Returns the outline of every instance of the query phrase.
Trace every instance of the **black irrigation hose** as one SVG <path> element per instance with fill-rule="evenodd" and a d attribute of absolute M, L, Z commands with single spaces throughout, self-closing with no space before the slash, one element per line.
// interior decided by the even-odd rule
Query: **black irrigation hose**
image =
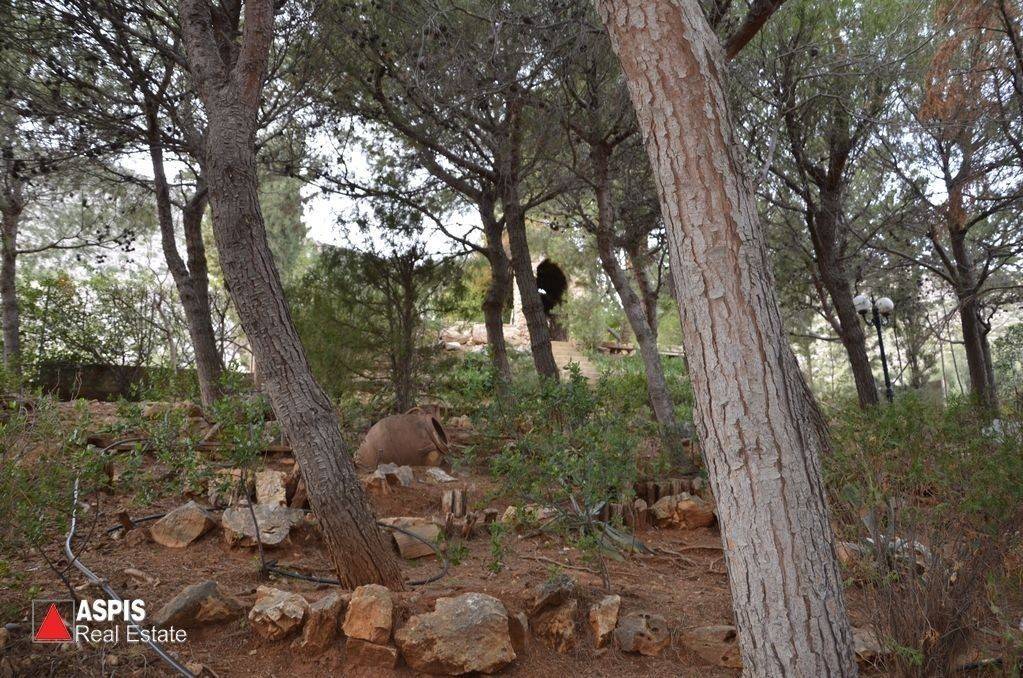
<path fill-rule="evenodd" d="M 114 590 L 106 580 L 102 579 L 86 566 L 73 551 L 72 542 L 76 532 L 80 474 L 75 477 L 73 489 L 71 521 L 64 545 L 64 551 L 69 563 L 78 569 L 85 577 L 89 583 L 100 587 L 110 599 L 122 601 L 121 597 Z M 158 643 L 146 637 L 143 642 L 159 656 L 166 663 L 184 678 L 196 678 L 194 674 Z M 100 452 L 104 454 L 115 445 L 127 442 L 134 442 L 138 439 L 129 439 L 115 442 L 109 445 Z M 139 628 L 134 622 L 128 622 L 129 627 Z"/>

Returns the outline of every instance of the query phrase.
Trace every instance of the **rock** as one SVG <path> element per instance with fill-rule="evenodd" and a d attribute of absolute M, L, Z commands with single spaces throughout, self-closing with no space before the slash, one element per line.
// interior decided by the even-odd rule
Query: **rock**
<path fill-rule="evenodd" d="M 396 643 L 409 666 L 416 671 L 449 675 L 460 675 L 473 672 L 494 673 L 516 658 L 511 639 L 507 611 L 499 600 L 483 593 L 467 593 L 454 597 L 437 599 L 434 612 L 413 616 L 395 635 Z"/>
<path fill-rule="evenodd" d="M 430 544 L 436 544 L 441 533 L 441 527 L 426 519 L 417 517 L 393 517 L 380 519 L 379 522 L 397 527 L 419 536 L 423 541 L 396 530 L 388 530 L 392 535 L 402 557 L 408 559 L 413 559 L 436 554 Z"/>
<path fill-rule="evenodd" d="M 438 467 L 431 467 L 427 469 L 426 474 L 432 481 L 439 483 L 443 483 L 454 482 L 458 479 Z"/>
<path fill-rule="evenodd" d="M 191 402 L 152 402 L 146 404 L 143 408 L 141 414 L 142 418 L 147 420 L 160 419 L 173 414 L 182 416 L 184 418 L 203 418 L 203 413 L 201 407 Z"/>
<path fill-rule="evenodd" d="M 286 540 L 292 527 L 301 524 L 304 519 L 304 513 L 300 510 L 276 505 L 256 504 L 251 507 L 256 516 L 260 540 L 264 546 L 271 547 L 278 546 Z M 222 515 L 221 522 L 228 545 L 256 546 L 256 527 L 253 523 L 249 505 L 227 508 Z"/>
<path fill-rule="evenodd" d="M 869 664 L 877 661 L 883 653 L 883 649 L 874 632 L 868 628 L 852 627 L 854 646 L 854 651 L 857 662 Z"/>
<path fill-rule="evenodd" d="M 554 509 L 533 504 L 522 507 L 521 512 L 517 506 L 508 506 L 501 518 L 499 522 L 513 524 L 517 526 L 522 525 L 529 525 L 543 522 L 557 515 Z"/>
<path fill-rule="evenodd" d="M 149 586 L 153 587 L 159 584 L 160 580 L 142 571 L 135 568 L 124 568 L 123 573 L 137 583 L 143 583 Z"/>
<path fill-rule="evenodd" d="M 606 595 L 598 602 L 590 607 L 588 616 L 590 625 L 593 630 L 595 639 L 595 647 L 600 648 L 606 646 L 610 640 L 617 624 L 621 601 L 621 597 L 617 595 Z"/>
<path fill-rule="evenodd" d="M 300 478 L 296 486 L 296 489 L 291 499 L 289 504 L 292 508 L 299 509 L 304 509 L 309 506 L 308 495 L 306 484 L 304 478 Z"/>
<path fill-rule="evenodd" d="M 620 618 L 614 634 L 617 643 L 622 651 L 642 654 L 649 656 L 657 656 L 670 644 L 670 635 L 666 620 L 661 616 L 643 612 L 634 612 Z"/>
<path fill-rule="evenodd" d="M 383 475 L 373 472 L 373 473 L 363 476 L 360 479 L 366 493 L 372 496 L 385 496 L 391 492 L 391 485 Z"/>
<path fill-rule="evenodd" d="M 578 607 L 578 602 L 574 597 L 563 602 L 559 605 L 540 614 L 533 623 L 534 634 L 551 647 L 561 653 L 566 653 L 575 646 L 575 619 Z"/>
<path fill-rule="evenodd" d="M 209 504 L 214 507 L 221 508 L 234 505 L 241 496 L 240 485 L 245 472 L 241 469 L 218 469 L 207 483 L 208 492 L 207 496 Z M 251 475 L 246 482 L 246 497 L 255 491 Z"/>
<path fill-rule="evenodd" d="M 866 555 L 867 549 L 865 546 L 850 542 L 840 541 L 836 543 L 836 554 L 840 563 L 845 567 L 852 567 L 855 563 Z"/>
<path fill-rule="evenodd" d="M 383 475 L 389 484 L 394 485 L 398 485 L 406 487 L 411 486 L 414 482 L 414 475 L 411 466 L 399 466 L 393 463 L 381 464 L 376 469 L 375 473 Z"/>
<path fill-rule="evenodd" d="M 392 631 L 394 607 L 391 592 L 386 588 L 376 583 L 355 588 L 350 600 L 343 625 L 343 629 L 346 636 L 382 645 L 388 642 Z"/>
<path fill-rule="evenodd" d="M 544 582 L 534 594 L 533 605 L 531 609 L 531 615 L 535 615 L 547 609 L 558 606 L 573 596 L 576 588 L 576 582 L 568 575 L 563 573 L 555 576 Z"/>
<path fill-rule="evenodd" d="M 679 494 L 662 497 L 650 507 L 650 512 L 658 527 L 676 527 L 690 529 L 709 526 L 713 524 L 716 518 L 714 506 L 701 498 L 685 492 Z"/>
<path fill-rule="evenodd" d="M 164 546 L 172 548 L 184 548 L 199 538 L 217 524 L 213 516 L 193 501 L 175 509 L 165 515 L 150 527 L 150 534 L 153 540 Z"/>
<path fill-rule="evenodd" d="M 737 635 L 735 627 L 730 625 L 715 625 L 685 630 L 681 636 L 681 642 L 703 660 L 713 665 L 729 668 L 742 668 L 740 652 L 737 642 Z"/>
<path fill-rule="evenodd" d="M 266 469 L 256 473 L 255 482 L 255 494 L 257 503 L 263 505 L 272 505 L 283 506 L 287 504 L 286 477 L 284 473 L 276 470 Z"/>
<path fill-rule="evenodd" d="M 308 602 L 299 594 L 261 585 L 257 590 L 257 599 L 248 616 L 254 632 L 264 639 L 272 641 L 284 638 L 300 629 L 309 608 Z"/>
<path fill-rule="evenodd" d="M 359 667 L 394 669 L 397 664 L 398 658 L 397 649 L 389 645 L 378 644 L 351 637 L 346 642 L 346 660 L 349 665 Z"/>
<path fill-rule="evenodd" d="M 327 649 L 338 635 L 339 628 L 343 613 L 347 607 L 350 596 L 336 591 L 328 594 L 309 606 L 305 623 L 302 630 L 302 635 L 298 645 L 302 649 L 314 652 L 321 652 Z"/>
<path fill-rule="evenodd" d="M 524 612 L 508 613 L 508 624 L 512 645 L 516 653 L 523 653 L 528 645 L 529 629 L 529 625 L 528 618 Z"/>
<path fill-rule="evenodd" d="M 193 628 L 228 621 L 240 615 L 243 610 L 243 604 L 237 599 L 223 591 L 215 581 L 208 580 L 187 587 L 159 609 L 152 619 L 153 624 L 160 627 Z"/>

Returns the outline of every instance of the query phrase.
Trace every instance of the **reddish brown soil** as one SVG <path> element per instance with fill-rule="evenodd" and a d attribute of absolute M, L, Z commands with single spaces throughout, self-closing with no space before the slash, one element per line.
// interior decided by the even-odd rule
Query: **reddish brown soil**
<path fill-rule="evenodd" d="M 734 676 L 738 672 L 709 665 L 682 647 L 677 635 L 687 627 L 731 623 L 730 598 L 716 528 L 689 531 L 650 529 L 639 535 L 646 544 L 673 555 L 635 556 L 623 562 L 608 561 L 613 591 L 623 597 L 622 611 L 645 610 L 664 615 L 673 631 L 673 644 L 658 658 L 625 655 L 616 649 L 594 650 L 592 635 L 584 617 L 588 605 L 580 604 L 576 648 L 568 654 L 558 654 L 535 639 L 502 676 Z M 218 528 L 185 549 L 168 549 L 135 535 L 118 540 L 97 529 L 80 558 L 126 598 L 144 598 L 150 615 L 185 586 L 212 578 L 249 605 L 261 580 L 255 549 L 227 547 Z M 559 566 L 576 579 L 586 599 L 603 594 L 600 577 L 579 551 L 548 535 L 528 537 L 512 534 L 506 536 L 502 570 L 493 574 L 490 538 L 481 536 L 467 542 L 468 554 L 442 579 L 401 595 L 401 617 L 430 608 L 437 597 L 478 590 L 497 597 L 513 610 L 524 610 L 532 592 Z M 64 648 L 30 643 L 28 598 L 67 598 L 67 593 L 40 555 L 28 551 L 9 564 L 12 572 L 26 573 L 19 590 L 0 590 L 0 608 L 8 617 L 0 622 L 22 622 L 6 649 L 20 675 L 106 675 L 133 676 L 169 675 L 153 654 L 139 646 Z M 356 672 L 345 666 L 344 642 L 316 657 L 292 647 L 291 640 L 268 644 L 253 636 L 244 617 L 232 623 L 190 631 L 187 643 L 169 648 L 184 661 L 200 663 L 222 677 L 357 675 L 391 675 L 386 670 Z M 459 473 L 459 482 L 441 486 L 424 481 L 372 500 L 379 516 L 437 515 L 443 489 L 463 486 L 477 503 L 492 486 L 484 475 Z M 296 530 L 287 546 L 267 553 L 281 565 L 319 576 L 331 576 L 314 528 Z M 125 499 L 118 495 L 97 497 L 100 518 L 94 522 L 102 528 L 113 525 Z M 278 578 L 271 585 L 301 592 L 313 601 L 331 587 Z M 405 564 L 408 579 L 423 578 L 439 566 L 432 557 Z M 167 497 L 151 507 L 129 509 L 133 517 L 167 510 L 183 502 L 181 497 Z M 855 624 L 868 621 L 856 587 L 847 593 Z M 159 580 L 153 585 L 137 583 L 123 572 L 133 567 Z M 63 567 L 56 540 L 46 553 Z M 267 461 L 269 466 L 287 471 L 286 461 L 279 457 Z M 96 510 L 86 513 L 81 533 L 88 533 Z M 71 583 L 78 587 L 85 580 L 71 569 Z M 400 667 L 394 675 L 414 675 L 408 667 Z"/>

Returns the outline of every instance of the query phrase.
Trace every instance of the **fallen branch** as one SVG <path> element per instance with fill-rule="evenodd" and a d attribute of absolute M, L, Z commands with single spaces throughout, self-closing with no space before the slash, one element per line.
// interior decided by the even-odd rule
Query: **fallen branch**
<path fill-rule="evenodd" d="M 563 568 L 585 572 L 600 576 L 600 573 L 593 569 L 588 567 L 564 563 L 542 556 L 519 555 L 518 557 L 522 559 L 534 561 L 552 565 Z"/>

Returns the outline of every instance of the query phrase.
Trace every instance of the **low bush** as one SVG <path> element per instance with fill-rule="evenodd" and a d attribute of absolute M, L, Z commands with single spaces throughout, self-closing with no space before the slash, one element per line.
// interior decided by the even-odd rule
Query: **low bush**
<path fill-rule="evenodd" d="M 849 409 L 833 413 L 834 454 L 825 461 L 826 478 L 838 524 L 839 538 L 852 543 L 847 552 L 857 552 L 855 571 L 875 612 L 871 620 L 885 649 L 884 669 L 901 676 L 945 675 L 952 672 L 966 643 L 991 615 L 990 601 L 986 601 L 990 581 L 1005 577 L 1007 556 L 1020 545 L 1020 522 L 1023 517 L 1023 424 L 1017 412 L 1005 412 L 1002 419 L 994 421 L 965 401 L 944 406 L 908 393 L 889 407 L 864 411 Z"/>

